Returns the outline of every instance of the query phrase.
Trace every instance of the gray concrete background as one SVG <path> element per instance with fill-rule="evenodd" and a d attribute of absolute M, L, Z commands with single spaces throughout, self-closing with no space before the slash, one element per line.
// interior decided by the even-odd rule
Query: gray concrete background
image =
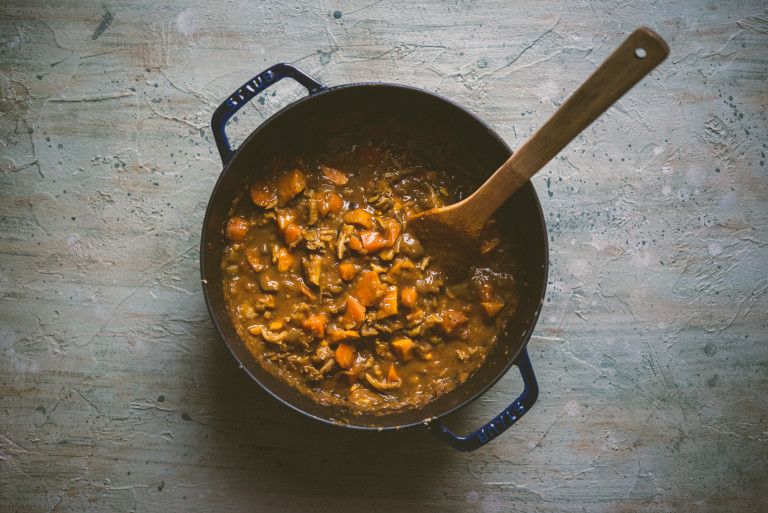
<path fill-rule="evenodd" d="M 759 511 L 768 509 L 768 372 L 768 223 L 767 158 L 768 6 L 762 1 L 455 1 L 245 2 L 5 0 L 0 6 L 0 511 L 484 511 Z M 551 275 L 544 311 L 528 349 L 542 389 L 537 406 L 511 430 L 474 454 L 457 453 L 422 430 L 368 435 L 319 425 L 276 403 L 242 374 L 216 335 L 206 311 L 199 282 L 198 240 L 206 203 L 221 167 L 208 124 L 214 108 L 247 79 L 276 62 L 293 62 L 328 85 L 365 81 L 397 82 L 437 92 L 476 113 L 517 149 L 633 29 L 649 25 L 670 43 L 671 56 L 534 178 L 551 235 Z M 489 392 L 448 421 L 459 430 L 472 429 L 502 410 L 520 390 L 519 376 L 513 371 Z M 239 114 L 230 131 L 237 142 L 278 109 L 303 94 L 299 87 L 283 82 Z"/>

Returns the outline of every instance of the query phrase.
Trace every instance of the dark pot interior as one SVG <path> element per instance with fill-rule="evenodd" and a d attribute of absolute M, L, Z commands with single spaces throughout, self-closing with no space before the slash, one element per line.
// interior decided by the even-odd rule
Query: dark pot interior
<path fill-rule="evenodd" d="M 419 408 L 361 414 L 335 405 L 322 405 L 293 388 L 261 366 L 238 336 L 225 304 L 222 291 L 221 257 L 224 245 L 223 230 L 235 194 L 262 169 L 264 163 L 275 153 L 304 154 L 324 150 L 340 142 L 376 140 L 386 140 L 413 148 L 434 165 L 475 177 L 479 184 L 512 154 L 505 143 L 484 123 L 458 106 L 431 93 L 408 87 L 379 84 L 357 84 L 327 89 L 291 104 L 264 123 L 249 136 L 223 170 L 210 199 L 203 227 L 201 251 L 201 269 L 206 300 L 214 323 L 233 354 L 249 375 L 267 391 L 286 405 L 319 420 L 349 427 L 381 429 L 404 427 L 423 423 L 427 419 L 443 416 L 477 397 L 495 383 L 523 353 L 539 314 L 545 291 L 548 266 L 548 250 L 545 223 L 534 188 L 529 182 L 508 201 L 497 214 L 503 231 L 515 244 L 518 250 L 517 265 L 520 288 L 520 303 L 514 316 L 510 318 L 498 343 L 481 368 L 462 385 Z"/>

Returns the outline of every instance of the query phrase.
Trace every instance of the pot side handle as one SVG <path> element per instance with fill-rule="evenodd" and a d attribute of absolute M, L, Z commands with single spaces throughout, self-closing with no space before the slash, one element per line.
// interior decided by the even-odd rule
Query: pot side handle
<path fill-rule="evenodd" d="M 474 451 L 495 438 L 519 420 L 534 404 L 538 398 L 539 388 L 526 350 L 516 364 L 521 374 L 525 386 L 523 392 L 511 405 L 489 422 L 466 437 L 457 436 L 443 425 L 437 417 L 427 425 L 431 432 L 454 448 L 466 452 Z"/>
<path fill-rule="evenodd" d="M 225 166 L 235 152 L 230 145 L 225 132 L 225 126 L 228 120 L 241 108 L 262 91 L 284 78 L 291 78 L 307 89 L 310 95 L 323 90 L 326 86 L 289 63 L 278 63 L 252 78 L 226 99 L 215 111 L 211 120 L 211 126 L 215 141 L 223 163 Z"/>

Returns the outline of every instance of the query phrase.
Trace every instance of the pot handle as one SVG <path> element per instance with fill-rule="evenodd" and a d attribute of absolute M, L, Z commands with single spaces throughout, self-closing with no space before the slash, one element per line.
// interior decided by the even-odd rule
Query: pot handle
<path fill-rule="evenodd" d="M 473 451 L 494 439 L 521 418 L 534 404 L 538 398 L 539 388 L 526 350 L 516 364 L 521 374 L 525 386 L 523 392 L 511 405 L 498 415 L 494 419 L 466 437 L 457 436 L 449 430 L 436 418 L 428 424 L 428 428 L 431 432 L 456 449 L 467 452 Z"/>
<path fill-rule="evenodd" d="M 283 78 L 291 78 L 307 89 L 310 95 L 323 90 L 326 86 L 291 64 L 285 63 L 278 63 L 252 78 L 237 90 L 215 110 L 211 120 L 211 126 L 215 141 L 223 163 L 226 165 L 235 152 L 230 145 L 225 132 L 225 126 L 228 120 L 241 108 L 258 94 Z"/>

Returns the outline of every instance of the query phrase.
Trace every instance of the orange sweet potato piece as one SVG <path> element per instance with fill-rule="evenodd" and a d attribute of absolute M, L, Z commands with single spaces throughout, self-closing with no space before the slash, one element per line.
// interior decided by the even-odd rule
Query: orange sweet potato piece
<path fill-rule="evenodd" d="M 361 243 L 367 255 L 379 251 L 387 246 L 387 239 L 386 239 L 376 231 L 372 230 L 365 230 L 361 232 Z"/>
<path fill-rule="evenodd" d="M 366 252 L 360 239 L 354 236 L 351 236 L 349 240 L 349 247 L 354 250 L 360 253 L 365 254 Z"/>
<path fill-rule="evenodd" d="M 244 219 L 240 217 L 233 217 L 228 220 L 226 231 L 226 235 L 229 240 L 233 242 L 241 242 L 246 238 L 248 227 L 248 222 Z"/>
<path fill-rule="evenodd" d="M 378 320 L 379 319 L 385 318 L 393 315 L 397 315 L 398 311 L 398 292 L 396 286 L 391 286 L 386 291 L 381 301 L 377 315 Z"/>
<path fill-rule="evenodd" d="M 338 266 L 338 270 L 340 277 L 346 281 L 352 280 L 357 271 L 355 265 L 350 262 L 340 262 Z"/>
<path fill-rule="evenodd" d="M 320 165 L 323 174 L 329 181 L 335 185 L 345 185 L 348 181 L 347 176 L 341 171 L 335 168 L 323 165 Z"/>
<path fill-rule="evenodd" d="M 302 323 L 302 328 L 306 331 L 313 334 L 318 337 L 324 337 L 325 333 L 324 329 L 326 322 L 326 316 L 317 314 L 319 315 L 313 315 L 305 319 Z"/>
<path fill-rule="evenodd" d="M 386 243 L 387 247 L 392 247 L 395 243 L 401 231 L 401 227 L 399 223 L 392 219 L 391 219 L 386 223 L 387 234 L 387 238 Z"/>
<path fill-rule="evenodd" d="M 316 192 L 315 197 L 318 213 L 323 218 L 328 215 L 329 210 L 329 206 L 328 202 L 330 193 Z"/>
<path fill-rule="evenodd" d="M 448 309 L 443 314 L 441 325 L 443 332 L 447 335 L 453 335 L 456 330 L 463 325 L 468 322 L 469 319 L 462 313 L 454 310 Z"/>
<path fill-rule="evenodd" d="M 329 214 L 333 214 L 341 211 L 344 207 L 344 202 L 342 198 L 334 192 L 327 192 L 318 192 L 315 196 L 319 215 L 324 218 Z"/>
<path fill-rule="evenodd" d="M 344 202 L 340 195 L 333 193 L 329 193 L 328 198 L 328 213 L 332 214 L 340 212 L 344 207 Z"/>
<path fill-rule="evenodd" d="M 295 261 L 295 257 L 288 252 L 285 248 L 281 248 L 278 257 L 277 268 L 279 272 L 284 272 L 288 270 L 293 265 Z"/>
<path fill-rule="evenodd" d="M 301 234 L 301 228 L 292 223 L 285 227 L 284 234 L 284 238 L 285 242 L 289 245 L 296 241 Z"/>
<path fill-rule="evenodd" d="M 343 324 L 346 329 L 351 329 L 358 328 L 362 323 L 365 317 L 366 311 L 366 307 L 350 295 L 347 299 L 346 310 L 341 319 Z"/>
<path fill-rule="evenodd" d="M 505 302 L 491 301 L 481 302 L 480 304 L 487 319 L 491 319 L 505 306 Z"/>
<path fill-rule="evenodd" d="M 288 208 L 284 209 L 276 209 L 276 221 L 280 230 L 280 231 L 284 231 L 288 225 L 292 224 L 297 217 L 297 212 L 293 209 Z"/>
<path fill-rule="evenodd" d="M 271 180 L 265 179 L 261 179 L 252 184 L 249 190 L 250 196 L 255 205 L 265 208 L 271 208 L 275 206 L 278 200 L 277 193 Z"/>
<path fill-rule="evenodd" d="M 361 208 L 357 208 L 348 212 L 344 214 L 343 219 L 345 223 L 351 224 L 355 224 L 362 227 L 369 229 L 373 227 L 374 221 L 371 213 Z"/>
<path fill-rule="evenodd" d="M 381 282 L 378 275 L 375 271 L 371 270 L 363 274 L 354 285 L 351 295 L 357 299 L 363 306 L 373 306 L 379 302 L 384 292 Z"/>
<path fill-rule="evenodd" d="M 278 204 L 282 206 L 292 199 L 301 192 L 303 191 L 306 186 L 306 181 L 303 173 L 299 169 L 295 169 L 280 176 L 277 183 L 277 192 Z"/>
<path fill-rule="evenodd" d="M 415 287 L 411 286 L 408 286 L 403 288 L 401 295 L 401 302 L 406 308 L 413 309 L 416 305 L 417 295 L 417 291 Z"/>
<path fill-rule="evenodd" d="M 387 375 L 387 380 L 391 382 L 396 382 L 400 380 L 400 379 L 395 369 L 394 364 L 390 364 L 390 366 Z"/>
<path fill-rule="evenodd" d="M 327 337 L 327 341 L 332 344 L 340 341 L 354 339 L 359 338 L 360 336 L 359 332 L 354 330 L 347 330 L 334 329 L 328 330 Z"/>
<path fill-rule="evenodd" d="M 393 350 L 398 357 L 401 361 L 406 362 L 413 358 L 413 351 L 415 346 L 412 340 L 407 338 L 401 338 L 396 340 L 392 341 Z"/>
<path fill-rule="evenodd" d="M 340 342 L 335 352 L 335 358 L 340 367 L 345 369 L 349 369 L 354 362 L 355 350 L 354 346 L 347 344 L 343 342 Z"/>

